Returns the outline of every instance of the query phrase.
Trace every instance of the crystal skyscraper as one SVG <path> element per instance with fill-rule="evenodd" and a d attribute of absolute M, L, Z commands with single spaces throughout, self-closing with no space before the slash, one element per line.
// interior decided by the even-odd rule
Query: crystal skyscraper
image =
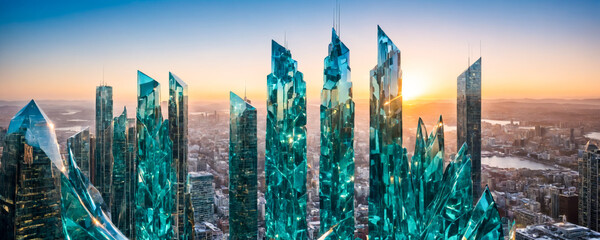
<path fill-rule="evenodd" d="M 135 135 L 130 134 L 129 121 L 127 118 L 127 109 L 124 107 L 122 114 L 114 118 L 113 125 L 113 144 L 112 149 L 114 162 L 113 166 L 112 185 L 113 203 L 111 207 L 111 214 L 112 222 L 128 237 L 133 238 L 134 227 L 133 226 L 134 207 L 133 203 L 134 199 L 134 186 L 133 182 L 135 178 L 134 159 L 132 153 L 133 149 L 130 143 L 130 138 L 135 138 Z"/>
<path fill-rule="evenodd" d="M 177 180 L 176 187 L 176 206 L 174 217 L 174 221 L 176 234 L 180 235 L 184 234 L 184 227 L 185 217 L 184 213 L 185 203 L 185 190 L 187 187 L 187 169 L 188 135 L 188 101 L 187 84 L 174 74 L 169 73 L 169 100 L 168 104 L 169 132 L 169 136 L 173 143 L 173 159 L 176 169 Z"/>
<path fill-rule="evenodd" d="M 28 239 L 32 238 L 45 239 L 63 239 L 61 219 L 61 201 L 60 172 L 65 170 L 54 131 L 54 125 L 32 99 L 28 104 L 17 113 L 11 120 L 5 140 L 5 147 L 3 151 L 0 173 L 2 184 L 0 184 L 0 234 L 7 239 Z"/>
<path fill-rule="evenodd" d="M 111 86 L 102 85 L 96 88 L 96 100 L 95 137 L 96 142 L 95 155 L 94 178 L 92 182 L 96 188 L 100 191 L 102 196 L 109 208 L 110 208 L 112 199 L 111 189 L 113 164 L 112 153 L 112 141 L 113 133 L 112 129 L 113 111 L 113 90 Z"/>
<path fill-rule="evenodd" d="M 332 29 L 332 39 L 329 45 L 329 55 L 325 58 L 324 77 L 324 82 L 321 94 L 320 118 L 321 126 L 321 139 L 319 181 L 320 211 L 320 233 L 324 234 L 331 229 L 333 234 L 328 235 L 328 239 L 352 239 L 354 235 L 354 172 L 355 168 L 354 159 L 354 103 L 352 99 L 352 84 L 350 76 L 349 57 L 349 50 L 340 40 L 336 32 Z"/>
<path fill-rule="evenodd" d="M 242 98 L 230 91 L 230 130 L 229 153 L 229 231 L 231 239 L 257 239 L 258 232 L 257 195 L 257 111 L 247 100 Z"/>
<path fill-rule="evenodd" d="M 176 190 L 176 174 L 175 165 L 172 160 L 172 142 L 169 137 L 169 120 L 163 121 L 160 103 L 160 84 L 156 81 L 139 70 L 137 75 L 138 85 L 137 91 L 138 95 L 137 116 L 137 146 L 136 155 L 137 170 L 135 201 L 135 234 L 137 239 L 170 239 L 174 237 L 172 214 L 175 208 Z"/>
<path fill-rule="evenodd" d="M 86 128 L 70 137 L 67 140 L 67 146 L 71 146 L 71 151 L 67 152 L 73 154 L 73 158 L 76 160 L 77 164 L 82 172 L 89 178 L 90 177 L 89 173 L 90 165 L 90 135 L 89 128 Z"/>
<path fill-rule="evenodd" d="M 472 163 L 473 195 L 478 197 L 481 193 L 481 57 L 462 73 L 457 79 L 457 144 L 461 145 L 465 143 L 468 145 Z"/>
<path fill-rule="evenodd" d="M 408 192 L 399 185 L 400 180 L 407 178 L 409 170 L 405 155 L 406 150 L 402 148 L 402 81 L 400 65 L 401 61 L 400 51 L 378 25 L 377 41 L 378 45 L 377 64 L 370 72 L 370 89 L 371 93 L 370 100 L 370 162 L 369 179 L 370 183 L 369 196 L 369 239 L 384 239 L 395 236 L 399 224 L 408 224 L 401 219 L 405 211 L 401 202 Z"/>
<path fill-rule="evenodd" d="M 600 150 L 597 145 L 589 142 L 585 146 L 583 154 L 578 161 L 578 167 L 580 179 L 579 188 L 579 204 L 578 202 L 579 214 L 578 219 L 580 224 L 589 228 L 595 231 L 600 231 Z"/>
<path fill-rule="evenodd" d="M 267 107 L 265 167 L 266 191 L 265 196 L 266 202 L 265 213 L 266 237 L 270 239 L 307 239 L 306 206 L 307 197 L 306 178 L 307 165 L 306 158 L 306 85 L 301 72 L 297 71 L 297 62 L 293 60 L 290 51 L 272 40 L 271 73 L 267 77 L 267 88 L 268 94 Z"/>

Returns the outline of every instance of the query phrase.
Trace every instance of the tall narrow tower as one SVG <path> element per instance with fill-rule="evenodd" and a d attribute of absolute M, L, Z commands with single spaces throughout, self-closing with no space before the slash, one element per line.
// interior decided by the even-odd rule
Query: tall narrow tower
<path fill-rule="evenodd" d="M 96 108 L 95 131 L 95 142 L 96 140 L 95 155 L 94 178 L 92 182 L 100 192 L 109 209 L 111 208 L 112 200 L 112 195 L 111 191 L 112 187 L 112 173 L 113 169 L 112 146 L 113 133 L 112 129 L 113 111 L 113 90 L 111 86 L 101 85 L 96 88 Z"/>
<path fill-rule="evenodd" d="M 369 239 L 382 239 L 393 238 L 402 224 L 406 224 L 401 200 L 406 198 L 401 194 L 408 194 L 400 188 L 399 180 L 408 178 L 408 162 L 404 156 L 404 150 L 402 146 L 402 85 L 401 58 L 400 51 L 378 25 L 377 41 L 378 45 L 377 64 L 370 72 L 370 159 L 370 165 L 369 216 Z"/>
<path fill-rule="evenodd" d="M 272 71 L 267 78 L 268 97 L 267 102 L 266 149 L 265 155 L 266 201 L 265 213 L 266 235 L 267 239 L 307 239 L 306 206 L 307 199 L 306 176 L 307 167 L 306 156 L 306 85 L 301 72 L 297 71 L 297 62 L 293 60 L 290 51 L 272 40 Z"/>
<path fill-rule="evenodd" d="M 340 40 L 335 30 L 332 30 L 332 39 L 329 45 L 329 54 L 325 59 L 323 88 L 321 94 L 320 118 L 321 124 L 321 140 L 319 179 L 320 213 L 320 231 L 323 235 L 330 230 L 332 230 L 327 239 L 352 239 L 354 235 L 354 172 L 355 168 L 354 157 L 354 103 L 352 99 L 352 84 L 350 76 L 349 57 L 349 50 Z"/>
<path fill-rule="evenodd" d="M 160 83 L 138 70 L 138 97 L 136 129 L 137 135 L 137 157 L 135 205 L 135 236 L 139 239 L 173 239 L 174 235 L 172 213 L 174 212 L 176 195 L 176 174 L 175 165 L 172 160 L 172 148 L 173 144 L 169 137 L 169 120 L 163 121 L 160 103 Z"/>
<path fill-rule="evenodd" d="M 177 206 L 174 215 L 174 221 L 176 234 L 181 238 L 184 233 L 184 218 L 185 198 L 184 194 L 187 187 L 187 178 L 188 126 L 188 91 L 187 84 L 178 77 L 172 73 L 169 73 L 169 101 L 168 105 L 169 131 L 169 136 L 173 143 L 173 161 L 175 165 L 177 178 L 176 203 Z"/>
<path fill-rule="evenodd" d="M 113 203 L 111 207 L 111 214 L 112 221 L 127 237 L 132 238 L 134 237 L 133 233 L 134 229 L 133 225 L 134 205 L 134 190 L 132 182 L 135 178 L 131 175 L 135 173 L 133 157 L 130 138 L 136 138 L 130 132 L 129 119 L 127 119 L 127 109 L 124 107 L 122 114 L 114 118 L 113 133 L 113 144 L 112 148 L 113 152 L 114 165 L 112 179 L 112 185 Z"/>
<path fill-rule="evenodd" d="M 229 155 L 229 227 L 230 239 L 257 239 L 258 234 L 257 193 L 257 110 L 248 101 L 231 92 L 230 95 L 230 132 Z"/>
<path fill-rule="evenodd" d="M 578 161 L 578 167 L 580 179 L 579 188 L 579 204 L 578 202 L 579 214 L 578 219 L 580 224 L 589 228 L 595 231 L 600 231 L 600 176 L 600 150 L 597 144 L 588 142 L 585 147 L 582 157 Z"/>
<path fill-rule="evenodd" d="M 472 166 L 473 195 L 476 200 L 481 194 L 481 57 L 476 62 L 469 66 L 457 79 L 457 142 L 458 146 L 466 143 L 468 147 L 467 150 L 471 157 Z"/>

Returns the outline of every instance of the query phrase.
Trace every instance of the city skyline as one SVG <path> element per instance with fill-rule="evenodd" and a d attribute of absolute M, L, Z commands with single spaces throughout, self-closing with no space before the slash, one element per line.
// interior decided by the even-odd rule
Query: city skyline
<path fill-rule="evenodd" d="M 268 51 L 270 39 L 285 42 L 303 65 L 298 69 L 306 74 L 308 102 L 318 101 L 321 87 L 322 56 L 327 53 L 328 34 L 332 25 L 333 2 L 284 3 L 264 1 L 253 4 L 238 2 L 232 7 L 225 3 L 190 3 L 170 4 L 166 2 L 75 4 L 65 8 L 46 6 L 46 10 L 32 10 L 16 4 L 4 4 L 0 25 L 0 78 L 5 88 L 0 89 L 3 100 L 28 100 L 19 86 L 24 83 L 39 86 L 26 90 L 38 99 L 91 100 L 89 92 L 102 82 L 115 87 L 114 102 L 135 102 L 134 69 L 145 69 L 149 74 L 162 78 L 170 69 L 189 81 L 190 101 L 227 101 L 229 90 L 240 91 L 246 86 L 249 99 L 265 98 L 264 74 L 269 68 Z M 388 31 L 405 56 L 403 89 L 405 101 L 428 99 L 455 99 L 454 74 L 468 66 L 470 55 L 472 63 L 479 55 L 480 45 L 488 67 L 483 69 L 482 95 L 485 99 L 508 98 L 594 98 L 600 70 L 595 67 L 600 62 L 598 42 L 600 33 L 594 26 L 600 18 L 593 10 L 600 8 L 600 3 L 583 1 L 578 4 L 535 1 L 524 3 L 450 3 L 426 5 L 381 1 L 387 8 L 379 9 L 376 4 L 347 1 L 341 5 L 340 36 L 360 61 L 353 61 L 355 99 L 368 99 L 368 76 L 371 66 L 376 63 L 374 34 L 378 23 Z M 227 71 L 229 55 L 240 52 L 240 71 Z M 59 81 L 77 88 L 60 88 L 49 83 Z M 286 7 L 299 10 L 281 14 L 274 10 Z M 285 21 L 271 22 L 269 16 L 280 19 L 285 14 Z M 297 21 L 306 17 L 303 12 L 310 13 L 311 17 L 305 21 Z M 561 84 L 567 78 L 569 85 Z"/>

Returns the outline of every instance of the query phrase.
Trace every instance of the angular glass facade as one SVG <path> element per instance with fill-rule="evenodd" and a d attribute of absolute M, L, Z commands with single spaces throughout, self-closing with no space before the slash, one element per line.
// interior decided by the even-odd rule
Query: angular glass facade
<path fill-rule="evenodd" d="M 588 142 L 585 146 L 581 158 L 578 159 L 578 168 L 580 180 L 579 183 L 578 218 L 579 224 L 587 227 L 595 231 L 600 231 L 600 150 L 597 145 L 592 142 Z"/>
<path fill-rule="evenodd" d="M 402 82 L 400 66 L 401 62 L 400 51 L 378 25 L 378 46 L 377 65 L 370 73 L 370 89 L 371 93 L 370 100 L 370 173 L 369 206 L 369 239 L 378 239 L 394 238 L 402 226 L 409 224 L 409 220 L 402 217 L 406 215 L 407 209 L 404 209 L 402 201 L 407 198 L 408 191 L 405 185 L 400 185 L 401 181 L 409 176 L 408 162 L 405 155 L 406 150 L 402 148 Z"/>
<path fill-rule="evenodd" d="M 129 138 L 134 138 L 135 136 L 130 134 L 129 127 L 129 121 L 127 118 L 127 111 L 125 107 L 123 113 L 119 116 L 114 118 L 113 125 L 113 145 L 112 147 L 114 163 L 113 168 L 112 185 L 113 203 L 111 207 L 111 218 L 113 223 L 128 237 L 133 238 L 133 233 L 134 229 L 133 225 L 134 207 L 133 203 L 134 199 L 134 186 L 132 182 L 135 178 L 133 176 L 135 172 L 134 165 L 134 160 Z"/>
<path fill-rule="evenodd" d="M 184 196 L 187 185 L 187 164 L 188 142 L 188 101 L 187 84 L 174 74 L 169 73 L 169 97 L 168 114 L 170 126 L 169 127 L 169 136 L 173 143 L 173 162 L 175 163 L 177 179 L 176 188 L 176 204 L 177 206 L 173 215 L 175 219 L 174 220 L 176 235 L 183 237 L 184 230 L 184 209 L 186 205 Z"/>
<path fill-rule="evenodd" d="M 257 195 L 257 118 L 257 111 L 249 102 L 230 91 L 230 131 L 229 154 L 229 231 L 231 239 L 257 239 L 258 234 Z"/>
<path fill-rule="evenodd" d="M 138 96 L 136 133 L 137 131 L 137 154 L 136 158 L 137 170 L 135 201 L 135 236 L 139 239 L 170 239 L 174 237 L 172 212 L 174 212 L 176 195 L 176 174 L 175 165 L 172 160 L 172 142 L 169 137 L 169 125 L 168 120 L 163 121 L 160 103 L 160 84 L 142 72 L 138 71 Z"/>
<path fill-rule="evenodd" d="M 466 143 L 469 147 L 469 153 L 471 157 L 473 166 L 472 176 L 473 182 L 473 196 L 479 196 L 481 192 L 481 57 L 466 70 L 457 78 L 457 144 L 461 144 Z"/>
<path fill-rule="evenodd" d="M 95 162 L 94 171 L 92 182 L 96 188 L 100 191 L 102 196 L 109 208 L 110 208 L 112 200 L 112 195 L 111 191 L 112 187 L 112 172 L 113 168 L 112 147 L 112 141 L 113 133 L 112 129 L 113 111 L 113 91 L 112 87 L 103 85 L 96 88 L 96 100 L 95 137 L 96 144 L 95 149 Z"/>
<path fill-rule="evenodd" d="M 306 158 L 306 85 L 301 72 L 297 71 L 297 62 L 293 60 L 290 51 L 272 40 L 272 72 L 267 78 L 267 88 L 268 92 L 267 107 L 265 167 L 266 190 L 265 197 L 266 201 L 265 212 L 266 235 L 267 239 L 307 239 L 306 206 L 307 197 L 306 180 L 307 163 Z"/>
<path fill-rule="evenodd" d="M 352 83 L 350 78 L 349 55 L 349 50 L 340 40 L 336 32 L 332 29 L 332 39 L 329 45 L 329 55 L 325 58 L 324 77 L 324 82 L 321 94 L 320 119 L 321 123 L 319 185 L 320 207 L 320 232 L 324 235 L 328 230 L 333 232 L 328 235 L 328 239 L 352 239 L 354 235 L 354 172 L 355 168 L 354 159 L 354 103 L 352 99 Z"/>
<path fill-rule="evenodd" d="M 126 239 L 112 223 L 105 211 L 106 207 L 100 193 L 78 167 L 71 148 L 68 149 L 68 157 L 67 164 L 63 163 L 52 123 L 32 99 L 11 121 L 8 132 L 6 146 L 2 161 L 2 180 L 9 180 L 0 186 L 0 198 L 1 210 L 0 219 L 3 238 L 12 239 Z"/>
<path fill-rule="evenodd" d="M 0 235 L 7 239 L 63 239 L 61 219 L 61 202 L 60 171 L 66 171 L 59 150 L 53 124 L 39 107 L 35 101 L 32 100 L 12 118 L 5 139 L 5 146 L 3 150 L 0 172 L 1 181 L 0 188 Z"/>
<path fill-rule="evenodd" d="M 72 136 L 67 139 L 67 146 L 71 146 L 72 151 L 68 152 L 73 154 L 73 157 L 76 161 L 81 170 L 88 178 L 90 177 L 89 173 L 90 165 L 90 135 L 89 128 L 86 128 Z"/>

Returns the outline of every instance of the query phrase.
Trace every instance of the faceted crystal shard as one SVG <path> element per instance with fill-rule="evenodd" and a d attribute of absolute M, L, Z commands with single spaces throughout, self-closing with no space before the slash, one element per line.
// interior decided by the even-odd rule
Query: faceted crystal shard
<path fill-rule="evenodd" d="M 271 239 L 307 239 L 306 208 L 307 193 L 306 188 L 306 173 L 307 169 L 306 156 L 306 85 L 301 72 L 297 71 L 297 62 L 291 58 L 290 51 L 272 40 L 272 72 L 267 78 L 268 96 L 267 107 L 266 146 L 265 158 L 266 198 L 265 220 L 266 224 L 266 238 Z"/>
<path fill-rule="evenodd" d="M 352 83 L 350 79 L 349 50 L 340 40 L 334 29 L 329 47 L 329 55 L 325 58 L 324 81 L 321 97 L 320 115 L 321 123 L 321 148 L 319 176 L 320 212 L 320 230 L 323 235 L 333 228 L 327 239 L 352 239 L 354 234 L 354 150 L 353 146 L 354 140 L 354 103 L 352 99 Z"/>
<path fill-rule="evenodd" d="M 401 89 L 402 83 L 400 67 L 400 52 L 385 33 L 378 27 L 378 62 L 370 74 L 371 95 L 370 100 L 370 161 L 369 218 L 369 239 L 377 239 L 396 238 L 409 230 L 409 226 L 415 226 L 414 220 L 407 217 L 411 209 L 406 209 L 403 201 L 413 201 L 410 194 L 412 186 L 409 179 L 409 167 L 402 144 L 402 100 Z"/>
<path fill-rule="evenodd" d="M 247 100 L 243 99 L 232 92 L 230 94 L 230 131 L 229 154 L 229 231 L 231 239 L 257 239 L 258 234 L 257 213 L 257 129 L 257 110 Z"/>
<path fill-rule="evenodd" d="M 467 143 L 469 147 L 469 154 L 472 160 L 473 195 L 478 197 L 481 192 L 481 57 L 457 78 L 457 144 Z"/>
<path fill-rule="evenodd" d="M 172 142 L 169 137 L 169 125 L 168 120 L 163 121 L 160 104 L 160 84 L 156 81 L 138 70 L 138 95 L 137 118 L 137 172 L 135 200 L 135 234 L 138 239 L 170 239 L 174 236 L 172 214 L 174 210 L 176 197 L 175 192 L 176 172 L 172 158 Z"/>
<path fill-rule="evenodd" d="M 110 219 L 103 209 L 106 205 L 104 203 L 100 193 L 90 182 L 87 177 L 80 171 L 72 154 L 69 154 L 69 164 L 68 175 L 61 174 L 62 219 L 64 235 L 66 239 L 127 239 L 110 220 Z"/>
<path fill-rule="evenodd" d="M 465 232 L 462 239 L 472 240 L 487 239 L 504 239 L 501 219 L 495 203 L 487 185 L 481 197 L 471 213 L 471 217 L 468 222 Z"/>
<path fill-rule="evenodd" d="M 135 138 L 135 135 L 131 134 L 128 128 L 129 124 L 127 117 L 127 111 L 125 108 L 121 115 L 114 118 L 113 125 L 113 144 L 112 148 L 114 161 L 113 168 L 112 185 L 113 203 L 111 207 L 111 217 L 114 224 L 128 237 L 133 237 L 133 223 L 134 207 L 133 203 L 134 199 L 134 190 L 132 182 L 135 179 L 133 175 L 135 171 L 134 166 L 134 161 L 130 146 L 130 138 Z"/>
<path fill-rule="evenodd" d="M 92 178 L 92 182 L 98 189 L 109 208 L 112 203 L 112 173 L 113 169 L 112 146 L 112 141 L 113 133 L 112 129 L 113 111 L 113 90 L 111 86 L 102 85 L 96 88 L 96 104 L 95 135 L 96 139 L 95 154 L 95 161 L 94 172 Z"/>
<path fill-rule="evenodd" d="M 170 126 L 169 133 L 170 138 L 173 142 L 173 162 L 175 163 L 177 179 L 176 204 L 177 206 L 173 215 L 175 217 L 174 222 L 176 226 L 174 230 L 183 238 L 184 224 L 184 209 L 186 205 L 184 196 L 187 185 L 187 169 L 188 135 L 188 101 L 187 84 L 173 73 L 169 73 L 169 98 L 168 113 Z"/>

